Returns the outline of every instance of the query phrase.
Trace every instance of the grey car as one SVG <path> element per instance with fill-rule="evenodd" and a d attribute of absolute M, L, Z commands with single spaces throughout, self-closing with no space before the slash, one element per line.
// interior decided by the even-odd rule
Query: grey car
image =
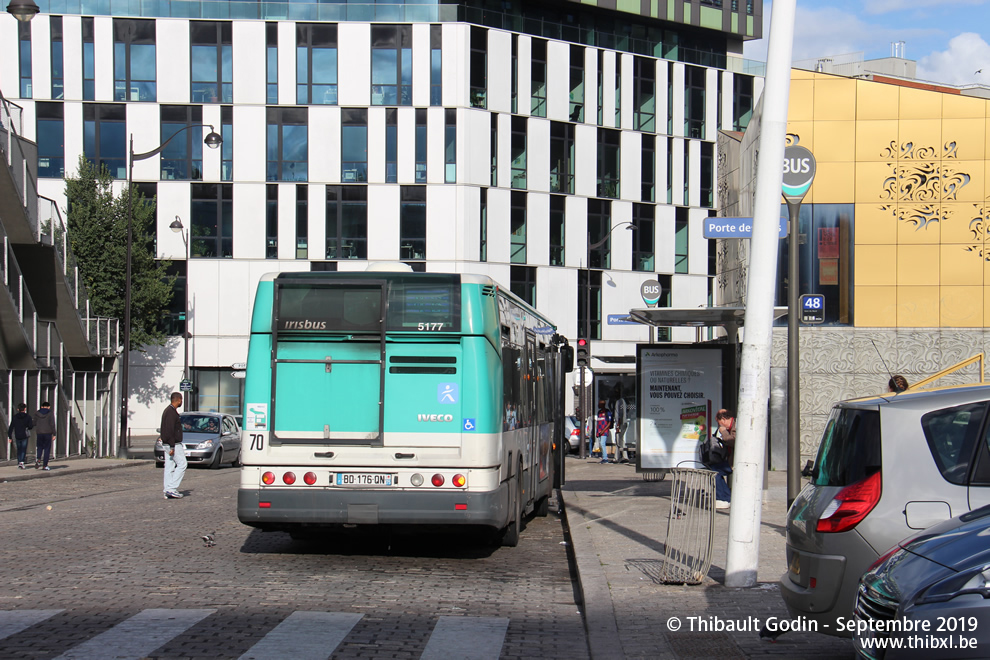
<path fill-rule="evenodd" d="M 792 616 L 815 621 L 820 632 L 847 637 L 852 631 L 841 623 L 852 617 L 859 579 L 884 551 L 911 534 L 990 502 L 990 453 L 987 428 L 990 384 L 903 392 L 842 402 L 834 406 L 825 428 L 810 483 L 799 494 L 788 511 L 786 525 L 786 570 L 779 582 L 783 599 Z"/>
<path fill-rule="evenodd" d="M 222 463 L 229 463 L 233 466 L 239 466 L 241 444 L 240 429 L 235 416 L 223 413 L 190 411 L 179 414 L 183 430 L 183 441 L 187 462 L 191 465 L 195 464 L 206 465 L 213 469 L 218 469 Z M 165 448 L 160 437 L 154 447 L 155 456 L 158 467 L 163 467 Z"/>
<path fill-rule="evenodd" d="M 914 535 L 891 550 L 861 578 L 855 612 L 854 645 L 858 656 L 872 660 L 903 658 L 987 658 L 990 647 L 990 546 L 986 539 L 990 534 L 990 506 L 969 512 Z"/>

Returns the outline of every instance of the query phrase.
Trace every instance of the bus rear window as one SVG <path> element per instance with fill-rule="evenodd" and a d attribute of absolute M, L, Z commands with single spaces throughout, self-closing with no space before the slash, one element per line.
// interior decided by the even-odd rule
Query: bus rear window
<path fill-rule="evenodd" d="M 279 332 L 299 333 L 344 331 L 379 333 L 381 314 L 381 290 L 379 286 L 350 282 L 344 285 L 288 284 L 280 288 L 277 316 Z M 387 331 L 438 332 L 460 332 L 460 282 L 442 281 L 433 282 L 421 277 L 418 282 L 392 281 L 388 288 Z"/>
<path fill-rule="evenodd" d="M 835 407 L 832 411 L 823 434 L 813 473 L 813 483 L 817 486 L 846 487 L 880 471 L 881 465 L 880 414 L 878 410 L 865 410 Z"/>

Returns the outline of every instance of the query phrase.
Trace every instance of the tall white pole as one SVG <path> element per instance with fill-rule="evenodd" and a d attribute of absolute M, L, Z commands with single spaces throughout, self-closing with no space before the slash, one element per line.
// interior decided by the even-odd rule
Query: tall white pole
<path fill-rule="evenodd" d="M 759 155 L 747 293 L 735 447 L 725 585 L 733 587 L 751 587 L 757 583 L 764 465 L 768 411 L 771 342 L 778 244 L 778 238 L 794 21 L 797 0 L 773 0 L 759 145 Z"/>

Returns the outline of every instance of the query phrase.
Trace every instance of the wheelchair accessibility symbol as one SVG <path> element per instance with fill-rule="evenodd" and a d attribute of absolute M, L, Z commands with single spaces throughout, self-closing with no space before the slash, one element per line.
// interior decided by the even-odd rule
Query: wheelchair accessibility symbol
<path fill-rule="evenodd" d="M 463 431 L 472 431 L 476 429 L 475 423 L 475 419 L 471 418 L 465 418 L 463 421 Z"/>

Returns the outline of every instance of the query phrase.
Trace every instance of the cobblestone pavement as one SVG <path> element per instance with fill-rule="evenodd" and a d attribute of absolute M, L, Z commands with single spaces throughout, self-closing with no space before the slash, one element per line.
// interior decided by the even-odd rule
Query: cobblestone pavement
<path fill-rule="evenodd" d="M 630 464 L 606 464 L 572 457 L 567 460 L 566 482 L 562 495 L 569 528 L 574 543 L 581 588 L 583 592 L 592 658 L 719 659 L 760 657 L 836 659 L 853 657 L 851 641 L 813 632 L 788 632 L 772 643 L 758 637 L 762 624 L 772 617 L 789 620 L 776 583 L 785 568 L 785 557 L 786 474 L 769 473 L 769 487 L 763 508 L 757 588 L 727 588 L 723 585 L 729 514 L 720 510 L 716 514 L 711 570 L 701 584 L 694 586 L 661 584 L 659 575 L 663 560 L 670 501 L 671 479 L 658 482 L 644 481 Z M 748 630 L 728 632 L 714 629 L 728 623 Z"/>
<path fill-rule="evenodd" d="M 0 658 L 51 658 L 75 649 L 68 657 L 101 658 L 124 639 L 141 638 L 160 628 L 189 626 L 150 649 L 135 650 L 133 658 L 238 658 L 283 624 L 283 631 L 304 612 L 361 614 L 336 648 L 333 658 L 421 658 L 455 643 L 474 645 L 465 657 L 588 659 L 587 641 L 568 564 L 563 528 L 557 515 L 530 520 L 518 547 L 496 549 L 452 535 L 387 536 L 302 543 L 280 533 L 264 534 L 240 524 L 236 517 L 237 470 L 188 470 L 182 486 L 183 500 L 162 500 L 161 471 L 144 462 L 113 462 L 126 468 L 84 473 L 83 466 L 99 462 L 56 461 L 51 473 L 24 475 L 0 467 L 0 560 L 7 569 L 0 593 Z M 305 634 L 284 635 L 279 658 L 305 657 Z M 30 610 L 62 610 L 11 635 L 16 616 L 33 616 Z M 496 637 L 501 624 L 505 636 L 493 652 L 483 640 Z M 200 537 L 213 532 L 217 545 L 208 548 Z M 122 635 L 128 626 L 141 628 L 143 635 Z"/>

